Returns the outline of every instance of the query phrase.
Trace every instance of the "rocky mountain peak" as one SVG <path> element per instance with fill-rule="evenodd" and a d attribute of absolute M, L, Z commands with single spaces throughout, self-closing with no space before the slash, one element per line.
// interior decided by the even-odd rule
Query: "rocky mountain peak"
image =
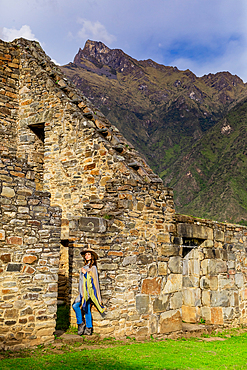
<path fill-rule="evenodd" d="M 111 49 L 107 47 L 104 43 L 95 41 L 87 40 L 87 41 L 83 49 L 80 48 L 77 54 L 74 59 L 74 63 L 79 66 L 79 65 L 84 64 L 85 58 L 99 68 L 103 67 L 103 65 L 107 66 L 117 71 L 122 72 L 134 67 L 136 61 L 132 58 L 126 54 L 120 49 Z"/>
<path fill-rule="evenodd" d="M 82 53 L 95 58 L 97 59 L 98 54 L 106 54 L 110 52 L 111 50 L 111 49 L 107 47 L 104 43 L 90 40 L 87 40 L 86 42 L 83 50 L 79 49 L 83 52 Z"/>

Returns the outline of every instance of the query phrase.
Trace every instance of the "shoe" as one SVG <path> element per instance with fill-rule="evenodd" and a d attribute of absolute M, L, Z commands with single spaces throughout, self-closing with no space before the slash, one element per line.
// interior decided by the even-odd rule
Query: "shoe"
<path fill-rule="evenodd" d="M 85 329 L 85 325 L 86 324 L 82 323 L 78 325 L 78 335 L 80 336 L 84 334 Z"/>
<path fill-rule="evenodd" d="M 92 335 L 93 330 L 92 326 L 91 328 L 87 328 L 86 326 L 84 333 L 84 335 Z"/>

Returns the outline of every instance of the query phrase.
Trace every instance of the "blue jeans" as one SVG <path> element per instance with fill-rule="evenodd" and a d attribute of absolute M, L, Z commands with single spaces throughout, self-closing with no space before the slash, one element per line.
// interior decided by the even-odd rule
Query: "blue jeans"
<path fill-rule="evenodd" d="M 92 318 L 91 311 L 90 298 L 86 303 L 85 309 L 84 309 L 86 325 L 87 328 L 92 328 Z M 82 318 L 81 307 L 80 309 L 81 304 L 81 300 L 80 302 L 74 303 L 72 306 L 75 312 L 77 320 L 77 323 L 78 325 L 82 323 L 83 322 Z"/>

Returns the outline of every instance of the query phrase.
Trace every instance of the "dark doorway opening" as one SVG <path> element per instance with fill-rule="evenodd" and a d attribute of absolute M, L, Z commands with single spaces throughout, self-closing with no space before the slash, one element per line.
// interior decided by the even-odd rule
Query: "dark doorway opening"
<path fill-rule="evenodd" d="M 58 292 L 57 309 L 57 313 L 56 330 L 65 332 L 69 329 L 70 325 L 70 289 L 71 291 L 70 284 L 70 259 L 69 240 L 61 240 L 60 253 L 60 258 L 58 278 Z"/>

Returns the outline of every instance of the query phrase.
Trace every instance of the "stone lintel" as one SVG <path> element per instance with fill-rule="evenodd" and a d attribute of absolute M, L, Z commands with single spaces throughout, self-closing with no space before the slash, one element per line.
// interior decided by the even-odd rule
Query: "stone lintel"
<path fill-rule="evenodd" d="M 213 240 L 213 229 L 205 226 L 200 225 L 183 223 L 179 223 L 177 226 L 178 235 L 181 237 L 193 238 L 204 239 Z"/>

